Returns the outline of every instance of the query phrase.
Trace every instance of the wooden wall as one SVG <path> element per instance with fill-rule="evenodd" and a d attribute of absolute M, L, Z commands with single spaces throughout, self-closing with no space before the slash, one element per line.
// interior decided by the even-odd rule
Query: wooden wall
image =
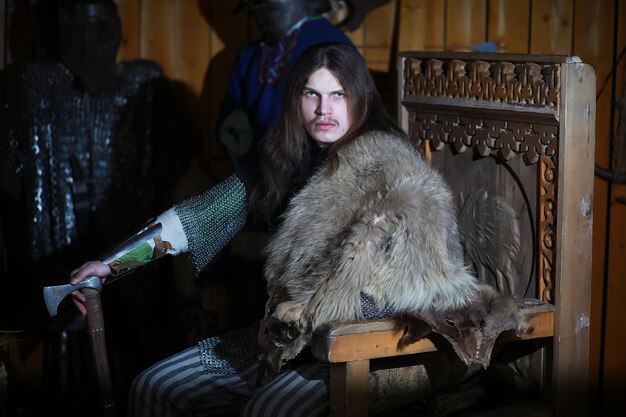
<path fill-rule="evenodd" d="M 626 45 L 626 0 L 393 0 L 369 14 L 360 28 L 348 34 L 362 52 L 372 70 L 387 73 L 395 71 L 395 53 L 399 50 L 471 50 L 486 42 L 494 42 L 497 52 L 557 54 L 577 55 L 596 69 L 598 95 L 597 108 L 596 158 L 599 165 L 609 167 L 612 159 L 626 155 L 614 155 L 614 139 L 619 114 L 614 102 L 622 96 L 626 66 L 622 54 Z M 238 50 L 258 34 L 247 12 L 231 14 L 238 1 L 188 0 L 117 0 L 123 24 L 124 39 L 119 55 L 120 59 L 146 58 L 157 61 L 174 84 L 178 98 L 191 116 L 202 138 L 203 150 L 187 180 L 191 189 L 201 189 L 215 177 L 223 176 L 229 169 L 227 159 L 223 156 L 212 135 L 218 106 L 226 87 L 229 68 Z M 593 285 L 591 326 L 592 340 L 592 379 L 594 386 L 603 387 L 605 395 L 599 397 L 598 406 L 607 406 L 616 399 L 607 393 L 611 387 L 626 386 L 626 307 L 625 259 L 626 255 L 626 205 L 615 202 L 616 197 L 626 195 L 626 186 L 612 185 L 596 177 L 594 207 Z M 0 70 L 33 57 L 42 57 L 32 30 L 32 0 L 0 0 L 0 57 Z M 394 89 L 387 89 L 382 94 L 392 94 Z"/>

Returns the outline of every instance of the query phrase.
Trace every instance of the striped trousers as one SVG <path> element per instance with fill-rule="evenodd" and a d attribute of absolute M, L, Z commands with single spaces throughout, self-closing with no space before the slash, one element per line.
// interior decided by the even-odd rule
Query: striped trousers
<path fill-rule="evenodd" d="M 129 400 L 128 416 L 154 417 L 177 416 L 218 416 L 271 417 L 324 416 L 328 415 L 329 405 L 329 391 L 323 376 L 321 364 L 311 363 L 299 366 L 292 370 L 283 371 L 267 381 L 259 389 L 255 386 L 258 366 L 256 362 L 237 372 L 209 373 L 201 361 L 198 347 L 194 346 L 160 362 L 141 373 L 132 384 Z"/>

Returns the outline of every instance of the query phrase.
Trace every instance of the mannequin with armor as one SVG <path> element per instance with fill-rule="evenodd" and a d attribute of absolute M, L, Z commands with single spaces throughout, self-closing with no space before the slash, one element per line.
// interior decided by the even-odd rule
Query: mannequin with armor
<path fill-rule="evenodd" d="M 41 287 L 62 279 L 80 262 L 93 257 L 147 218 L 159 212 L 157 190 L 167 180 L 160 172 L 160 158 L 167 155 L 169 173 L 174 172 L 183 163 L 182 148 L 174 149 L 171 139 L 176 117 L 162 71 L 156 63 L 143 60 L 115 62 L 121 39 L 121 28 L 116 4 L 111 0 L 73 1 L 59 1 L 58 18 L 59 42 L 55 61 L 30 62 L 16 72 L 16 79 L 8 84 L 7 99 L 0 118 L 0 211 L 3 245 L 7 252 L 6 270 L 2 270 L 1 315 L 5 328 L 36 328 L 49 325 L 41 298 Z M 132 339 L 115 348 L 142 350 L 133 355 L 125 351 L 128 379 L 141 369 L 165 353 L 154 351 L 163 347 L 149 341 L 148 320 L 156 322 L 155 315 L 125 309 L 141 332 L 133 331 Z M 136 280 L 131 284 L 149 304 L 155 302 L 161 285 L 147 284 L 147 280 Z M 123 306 L 129 303 L 124 294 L 114 292 L 112 299 Z M 182 143 L 181 132 L 177 132 L 176 146 Z M 58 322 L 72 318 L 66 313 Z M 154 274 L 158 271 L 152 267 L 147 273 Z"/>

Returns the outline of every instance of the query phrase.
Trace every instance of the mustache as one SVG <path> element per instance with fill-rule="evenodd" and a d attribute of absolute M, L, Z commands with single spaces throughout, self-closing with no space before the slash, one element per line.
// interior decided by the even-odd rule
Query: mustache
<path fill-rule="evenodd" d="M 333 123 L 333 124 L 337 125 L 339 124 L 337 120 L 330 117 L 324 116 L 318 116 L 309 122 L 310 125 L 314 125 L 321 122 Z"/>

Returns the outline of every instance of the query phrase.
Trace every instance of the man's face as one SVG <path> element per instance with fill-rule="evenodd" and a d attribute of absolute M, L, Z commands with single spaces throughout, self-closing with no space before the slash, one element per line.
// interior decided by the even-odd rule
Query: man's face
<path fill-rule="evenodd" d="M 297 0 L 249 0 L 249 7 L 250 11 L 254 16 L 265 41 L 271 44 L 275 43 L 289 34 L 292 28 L 303 19 L 307 17 L 307 8 L 305 1 Z"/>
<path fill-rule="evenodd" d="M 301 94 L 301 110 L 304 120 L 304 126 L 309 135 L 320 145 L 334 143 L 345 135 L 351 125 L 348 99 L 342 86 L 333 74 L 327 68 L 321 68 L 312 73 L 309 77 Z"/>

